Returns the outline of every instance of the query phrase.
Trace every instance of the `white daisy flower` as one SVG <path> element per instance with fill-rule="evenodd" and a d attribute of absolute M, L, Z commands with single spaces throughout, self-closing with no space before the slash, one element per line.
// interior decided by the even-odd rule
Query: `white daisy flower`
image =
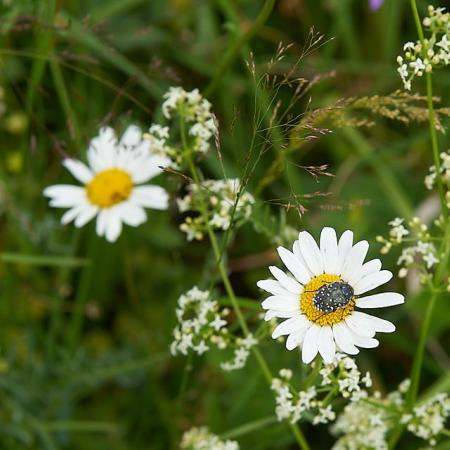
<path fill-rule="evenodd" d="M 110 243 L 118 239 L 122 229 L 122 223 L 132 226 L 137 226 L 145 222 L 147 218 L 144 208 L 164 210 L 168 208 L 168 194 L 162 187 L 154 185 L 141 185 L 162 172 L 162 168 L 168 166 L 169 162 L 168 158 L 152 155 L 149 141 L 143 140 L 141 130 L 135 126 L 129 126 L 119 141 L 112 128 L 106 127 L 101 129 L 98 136 L 91 140 L 87 153 L 88 165 L 76 159 L 64 159 L 63 164 L 69 171 L 84 186 L 64 185 L 56 185 L 48 187 L 44 190 L 44 195 L 50 198 L 50 206 L 58 208 L 70 208 L 62 217 L 61 221 L 64 225 L 74 221 L 75 227 L 82 227 L 97 215 L 96 231 L 99 236 L 105 236 Z"/>
<path fill-rule="evenodd" d="M 326 226 L 321 233 L 319 247 L 312 236 L 306 231 L 300 232 L 299 239 L 294 242 L 292 252 L 282 247 L 278 247 L 279 256 L 293 277 L 276 267 L 272 266 L 268 268 L 276 280 L 263 280 L 256 283 L 259 287 L 273 295 L 263 301 L 262 306 L 266 310 L 265 321 L 276 317 L 286 319 L 276 327 L 272 335 L 274 339 L 287 334 L 286 348 L 291 351 L 298 346 L 302 348 L 302 361 L 308 365 L 319 352 L 326 363 L 331 363 L 337 350 L 353 355 L 359 352 L 357 347 L 370 348 L 378 346 L 379 342 L 374 337 L 376 332 L 394 332 L 395 326 L 390 322 L 356 310 L 356 308 L 375 308 L 397 305 L 404 302 L 403 295 L 391 292 L 362 296 L 367 292 L 389 281 L 392 277 L 392 272 L 381 269 L 381 261 L 376 259 L 363 263 L 369 248 L 368 241 L 361 241 L 353 245 L 353 233 L 348 230 L 344 232 L 338 242 L 335 230 Z"/>

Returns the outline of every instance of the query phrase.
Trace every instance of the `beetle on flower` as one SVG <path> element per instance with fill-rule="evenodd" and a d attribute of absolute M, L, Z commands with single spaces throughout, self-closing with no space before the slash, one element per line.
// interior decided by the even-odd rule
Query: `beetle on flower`
<path fill-rule="evenodd" d="M 276 327 L 272 335 L 274 339 L 287 334 L 286 348 L 291 351 L 298 346 L 302 348 L 302 361 L 308 365 L 319 353 L 326 363 L 332 363 L 337 350 L 353 355 L 359 352 L 358 347 L 369 348 L 378 346 L 378 340 L 374 339 L 375 332 L 394 332 L 395 326 L 390 322 L 356 310 L 356 308 L 376 308 L 397 305 L 404 302 L 403 295 L 392 292 L 382 293 L 366 296 L 360 296 L 392 279 L 392 272 L 381 269 L 381 261 L 376 259 L 363 263 L 369 248 L 368 241 L 361 241 L 353 245 L 353 233 L 348 230 L 344 232 L 338 242 L 335 230 L 326 226 L 321 233 L 319 247 L 312 236 L 306 231 L 300 232 L 299 237 L 294 243 L 292 252 L 282 247 L 278 248 L 279 256 L 294 278 L 274 266 L 268 267 L 276 280 L 262 280 L 257 283 L 259 287 L 273 295 L 263 301 L 262 306 L 267 311 L 264 319 L 280 318 L 287 319 Z"/>

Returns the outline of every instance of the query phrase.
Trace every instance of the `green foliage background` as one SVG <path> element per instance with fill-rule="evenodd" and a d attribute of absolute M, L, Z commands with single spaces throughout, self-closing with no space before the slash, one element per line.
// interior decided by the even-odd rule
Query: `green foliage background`
<path fill-rule="evenodd" d="M 422 183 L 432 159 L 426 124 L 404 124 L 365 110 L 361 120 L 375 122 L 373 127 L 341 127 L 332 121 L 325 124 L 332 132 L 304 141 L 281 162 L 281 173 L 259 192 L 257 188 L 285 147 L 290 127 L 270 121 L 278 99 L 288 106 L 295 86 L 269 90 L 262 81 L 280 42 L 292 45 L 270 74 L 281 76 L 296 64 L 307 42 L 311 27 L 324 35 L 323 44 L 300 60 L 293 78 L 321 78 L 292 108 L 292 123 L 299 122 L 307 110 L 329 106 L 344 98 L 389 94 L 402 87 L 394 62 L 405 41 L 417 39 L 407 1 L 387 0 L 381 10 L 372 14 L 364 0 L 278 0 L 268 20 L 241 46 L 220 78 L 216 76 L 227 52 L 253 24 L 264 3 L 256 0 L 19 0 L 0 7 L 0 83 L 4 91 L 5 112 L 0 121 L 0 449 L 28 449 L 163 450 L 177 448 L 182 431 L 194 425 L 206 425 L 219 434 L 267 417 L 267 426 L 238 436 L 243 450 L 296 448 L 287 426 L 273 421 L 274 399 L 251 358 L 244 370 L 229 374 L 220 370 L 215 353 L 191 360 L 170 357 L 168 349 L 175 320 L 174 308 L 179 295 L 193 285 L 206 286 L 216 275 L 208 242 L 188 243 L 178 227 L 181 222 L 174 200 L 186 180 L 172 173 L 159 179 L 173 195 L 169 213 L 149 212 L 149 222 L 136 229 L 128 228 L 113 246 L 96 237 L 92 225 L 80 230 L 59 225 L 60 211 L 50 209 L 41 193 L 46 185 L 73 181 L 60 164 L 63 156 L 84 157 L 88 142 L 103 124 L 112 124 L 120 133 L 129 122 L 147 126 L 162 119 L 159 108 L 163 94 L 172 84 L 204 91 L 213 79 L 218 81 L 208 95 L 220 125 L 220 152 L 227 177 L 242 176 L 243 161 L 259 161 L 248 183 L 249 192 L 257 192 L 258 206 L 252 221 L 235 235 L 228 256 L 231 278 L 252 329 L 260 326 L 260 294 L 255 281 L 267 276 L 266 266 L 276 261 L 273 234 L 282 235 L 286 225 L 310 230 L 316 236 L 323 225 L 333 225 L 340 233 L 350 227 L 358 238 L 371 240 L 370 257 L 379 256 L 375 235 L 386 233 L 388 221 L 397 216 L 412 216 L 430 195 Z M 411 294 L 405 306 L 381 314 L 398 324 L 398 333 L 382 336 L 380 347 L 357 356 L 360 367 L 373 373 L 376 388 L 386 393 L 409 374 L 420 318 L 427 298 Z M 448 346 L 450 305 L 441 300 L 431 328 L 431 353 L 426 354 L 422 387 L 425 393 L 450 389 Z M 261 349 L 275 371 L 285 366 L 302 373 L 299 354 L 286 352 L 281 344 L 266 338 Z M 333 440 L 323 427 L 303 426 L 313 449 L 329 449 Z M 217 149 L 199 164 L 210 178 L 224 177 Z M 76 298 L 85 302 L 83 329 L 79 339 L 70 324 Z M 446 70 L 436 73 L 436 92 L 445 108 L 450 80 Z M 303 167 L 324 165 L 336 176 L 315 176 Z M 420 448 L 420 442 L 409 437 L 400 442 L 401 449 Z M 384 258 L 384 266 L 395 272 L 396 252 Z M 391 281 L 391 288 L 408 293 L 404 281 Z M 252 61 L 251 50 L 257 73 L 254 77 L 243 61 Z M 256 154 L 248 154 L 252 139 L 256 141 Z M 441 148 L 448 146 L 448 136 L 441 134 Z M 218 281 L 216 295 L 224 296 Z M 299 215 L 300 204 L 308 211 Z M 418 2 L 424 13 L 427 3 Z"/>

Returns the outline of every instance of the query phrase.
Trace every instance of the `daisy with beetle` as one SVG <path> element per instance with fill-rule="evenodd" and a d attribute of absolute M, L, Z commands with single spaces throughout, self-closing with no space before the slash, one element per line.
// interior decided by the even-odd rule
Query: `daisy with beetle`
<path fill-rule="evenodd" d="M 286 319 L 276 327 L 272 335 L 274 339 L 287 334 L 286 349 L 291 350 L 297 347 L 302 347 L 302 361 L 308 364 L 320 353 L 325 363 L 331 363 L 337 351 L 355 355 L 360 351 L 357 347 L 370 348 L 378 346 L 378 340 L 374 339 L 376 332 L 393 332 L 396 328 L 391 322 L 356 310 L 356 308 L 377 308 L 398 305 L 404 302 L 403 295 L 392 292 L 380 293 L 366 296 L 362 295 L 384 284 L 392 278 L 392 272 L 381 269 L 381 261 L 376 259 L 363 263 L 369 248 L 368 241 L 360 241 L 353 245 L 353 233 L 347 229 L 338 240 L 334 229 L 326 226 L 321 233 L 319 246 L 307 231 L 300 232 L 299 239 L 294 242 L 292 252 L 283 247 L 278 247 L 279 256 L 293 277 L 274 266 L 268 267 L 276 280 L 260 280 L 257 285 L 272 295 L 263 301 L 262 306 L 266 311 L 265 319 L 279 318 Z"/>
<path fill-rule="evenodd" d="M 155 185 L 141 185 L 162 172 L 169 164 L 169 160 L 165 157 L 152 154 L 150 142 L 142 138 L 142 131 L 134 125 L 128 127 L 119 141 L 112 127 L 101 128 L 98 136 L 91 140 L 87 153 L 88 165 L 78 160 L 67 158 L 62 163 L 83 186 L 63 185 L 54 185 L 44 189 L 44 195 L 50 198 L 50 207 L 69 208 L 60 221 L 65 225 L 73 221 L 76 227 L 82 227 L 97 215 L 96 231 L 99 236 L 105 236 L 110 243 L 116 241 L 122 230 L 122 223 L 132 226 L 139 226 L 147 220 L 145 208 L 164 210 L 168 208 L 168 194 L 162 187 Z"/>

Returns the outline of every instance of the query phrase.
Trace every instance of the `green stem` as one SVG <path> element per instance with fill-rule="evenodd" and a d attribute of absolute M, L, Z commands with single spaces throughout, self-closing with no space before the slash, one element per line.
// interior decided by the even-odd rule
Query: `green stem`
<path fill-rule="evenodd" d="M 270 416 L 264 418 L 255 420 L 240 426 L 221 434 L 221 439 L 234 439 L 243 435 L 250 433 L 267 426 L 273 424 L 277 422 L 277 418 L 274 416 Z"/>
<path fill-rule="evenodd" d="M 85 315 L 85 309 L 91 287 L 95 270 L 89 265 L 84 267 L 81 273 L 75 301 L 73 315 L 68 330 L 67 340 L 69 349 L 74 352 L 78 343 Z M 100 242 L 100 240 L 94 232 L 91 233 L 89 245 L 89 254 L 92 266 L 94 265 Z"/>
<path fill-rule="evenodd" d="M 200 208 L 214 254 L 216 261 L 226 292 L 229 297 L 240 326 L 245 336 L 250 334 L 249 328 L 243 315 L 231 284 L 222 256 L 219 244 L 212 228 L 209 224 L 209 220 L 206 203 L 203 195 L 200 195 Z M 180 130 L 182 142 L 192 177 L 195 183 L 200 187 L 201 181 L 192 157 L 192 153 L 187 141 L 184 121 L 180 117 Z M 252 346 L 251 351 L 257 361 L 261 371 L 270 386 L 273 378 L 269 367 L 263 356 L 258 348 Z M 299 427 L 297 424 L 290 424 L 290 427 L 299 445 L 302 450 L 311 450 Z"/>
<path fill-rule="evenodd" d="M 223 76 L 228 68 L 233 62 L 237 54 L 245 43 L 253 37 L 257 31 L 266 21 L 270 15 L 275 4 L 275 0 L 266 0 L 259 14 L 249 29 L 237 38 L 227 51 L 211 81 L 205 91 L 205 95 L 209 95 L 216 90 Z"/>
<path fill-rule="evenodd" d="M 428 109 L 429 128 L 433 155 L 434 163 L 438 176 L 436 176 L 443 214 L 447 210 L 446 206 L 444 185 L 442 179 L 439 175 L 441 169 L 437 134 L 436 129 L 435 110 L 434 112 L 433 98 L 432 75 L 429 71 L 425 73 L 426 80 L 426 86 Z M 414 18 L 417 31 L 421 45 L 422 51 L 422 56 L 424 60 L 428 58 L 426 49 L 421 21 L 417 7 L 416 0 L 411 0 L 411 7 Z"/>
<path fill-rule="evenodd" d="M 417 397 L 420 381 L 421 371 L 426 343 L 433 313 L 437 298 L 437 294 L 434 292 L 431 297 L 426 310 L 425 317 L 422 324 L 420 334 L 419 341 L 417 346 L 410 377 L 411 381 L 411 384 L 406 397 L 406 406 L 408 410 L 412 409 L 415 403 Z"/>

